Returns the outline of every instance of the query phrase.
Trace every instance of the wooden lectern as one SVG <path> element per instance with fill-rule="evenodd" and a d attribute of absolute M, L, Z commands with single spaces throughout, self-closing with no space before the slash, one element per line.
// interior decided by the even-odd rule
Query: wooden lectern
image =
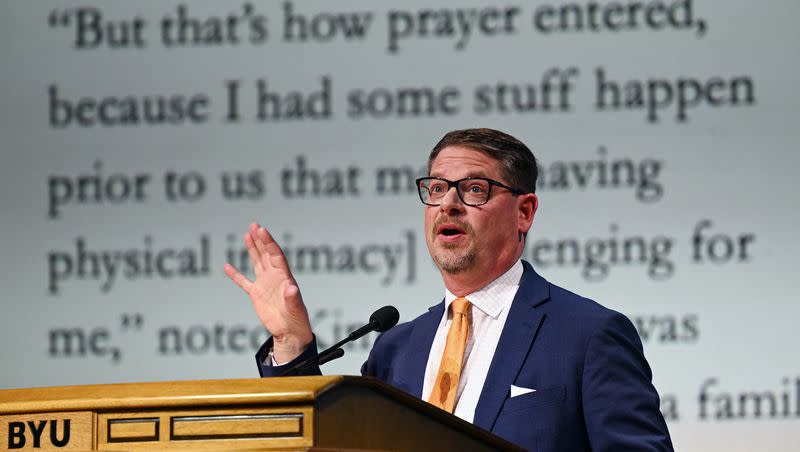
<path fill-rule="evenodd" d="M 521 450 L 514 445 L 403 392 L 372 378 L 340 376 L 136 383 L 6 390 L 0 392 L 0 449 L 17 450 L 241 450 L 341 451 L 355 450 L 390 451 L 480 451 Z"/>

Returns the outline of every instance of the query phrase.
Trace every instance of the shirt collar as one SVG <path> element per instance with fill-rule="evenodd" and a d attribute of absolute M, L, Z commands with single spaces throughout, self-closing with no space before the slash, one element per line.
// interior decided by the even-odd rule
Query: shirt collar
<path fill-rule="evenodd" d="M 510 305 L 517 290 L 524 270 L 522 263 L 519 259 L 515 264 L 510 267 L 506 272 L 479 290 L 464 296 L 468 300 L 485 314 L 494 318 L 497 318 L 506 306 Z M 449 306 L 457 297 L 445 287 L 445 312 L 449 312 Z"/>

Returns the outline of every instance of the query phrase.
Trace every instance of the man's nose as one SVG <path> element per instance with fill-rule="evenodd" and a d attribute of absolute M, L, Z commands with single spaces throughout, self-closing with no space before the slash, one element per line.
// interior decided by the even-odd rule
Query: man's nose
<path fill-rule="evenodd" d="M 457 212 L 462 212 L 465 210 L 465 206 L 462 201 L 457 191 L 456 187 L 451 187 L 442 199 L 440 207 L 442 211 L 450 213 Z"/>

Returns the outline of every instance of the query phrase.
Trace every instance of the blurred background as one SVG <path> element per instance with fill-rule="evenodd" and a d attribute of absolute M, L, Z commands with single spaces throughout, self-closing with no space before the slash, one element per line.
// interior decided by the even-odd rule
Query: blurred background
<path fill-rule="evenodd" d="M 412 181 L 425 173 L 428 152 L 447 130 L 488 126 L 510 133 L 530 146 L 541 163 L 540 204 L 524 256 L 548 280 L 629 315 L 639 331 L 677 450 L 791 450 L 800 416 L 800 363 L 797 358 L 796 235 L 800 221 L 796 197 L 798 32 L 794 19 L 800 11 L 796 1 L 613 1 L 265 2 L 3 2 L 0 6 L 0 135 L 1 139 L 0 386 L 4 388 L 160 380 L 257 377 L 253 355 L 267 336 L 247 298 L 221 271 L 225 261 L 247 270 L 241 239 L 251 221 L 266 225 L 284 248 L 299 282 L 321 347 L 333 344 L 386 303 L 399 307 L 402 322 L 412 319 L 440 300 L 445 290 L 425 248 L 422 209 Z M 345 357 L 326 365 L 326 373 L 357 374 L 375 337 L 348 346 Z"/>

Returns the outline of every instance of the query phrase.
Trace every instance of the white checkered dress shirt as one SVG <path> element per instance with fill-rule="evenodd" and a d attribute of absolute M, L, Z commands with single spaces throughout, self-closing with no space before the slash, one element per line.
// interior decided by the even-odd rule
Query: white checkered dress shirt
<path fill-rule="evenodd" d="M 463 359 L 462 372 L 459 383 L 454 414 L 469 422 L 473 421 L 476 407 L 491 363 L 514 297 L 518 289 L 523 272 L 523 264 L 518 260 L 509 270 L 483 288 L 464 297 L 472 303 L 472 320 Z M 457 297 L 447 289 L 444 297 L 445 309 L 434 339 L 428 358 L 423 387 L 422 399 L 427 401 L 437 376 L 447 336 L 452 319 L 452 314 L 449 309 L 450 305 Z"/>

